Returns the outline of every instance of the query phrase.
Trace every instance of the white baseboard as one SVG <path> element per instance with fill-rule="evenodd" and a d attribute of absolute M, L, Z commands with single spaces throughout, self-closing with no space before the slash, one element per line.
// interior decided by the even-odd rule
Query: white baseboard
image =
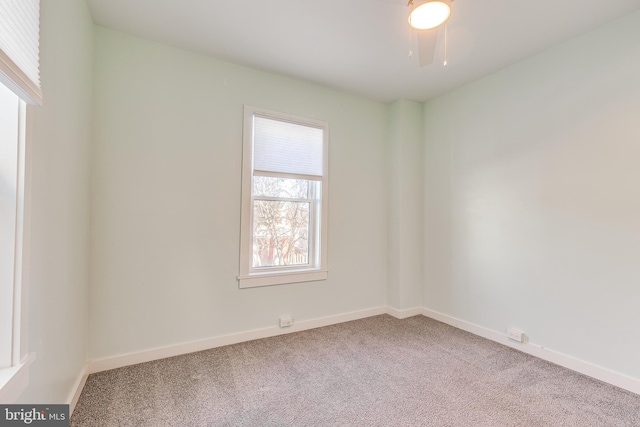
<path fill-rule="evenodd" d="M 397 309 L 391 306 L 387 306 L 386 313 L 398 319 L 403 319 L 414 316 L 423 314 L 423 309 L 419 307 L 412 308 L 406 309 Z"/>
<path fill-rule="evenodd" d="M 67 400 L 70 406 L 69 409 L 69 416 L 72 415 L 80 396 L 89 375 L 89 367 L 90 363 L 86 362 L 83 366 L 82 370 L 76 381 L 73 386 L 72 391 Z"/>
<path fill-rule="evenodd" d="M 585 361 L 554 351 L 533 343 L 520 343 L 515 341 L 509 340 L 505 334 L 432 310 L 431 309 L 423 308 L 421 313 L 425 316 L 436 320 L 515 349 L 588 376 L 640 395 L 640 379 L 633 378 Z"/>
<path fill-rule="evenodd" d="M 387 306 L 382 306 L 374 308 L 297 322 L 290 327 L 282 328 L 275 326 L 200 340 L 164 347 L 94 360 L 89 362 L 89 373 L 95 373 L 127 366 L 180 355 L 247 341 L 296 332 L 364 318 L 387 313 Z"/>

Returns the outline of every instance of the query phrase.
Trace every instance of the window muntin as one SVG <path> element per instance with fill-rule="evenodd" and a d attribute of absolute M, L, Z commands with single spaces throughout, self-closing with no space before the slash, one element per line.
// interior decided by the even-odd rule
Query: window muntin
<path fill-rule="evenodd" d="M 240 287 L 248 287 L 326 279 L 327 241 L 327 183 L 328 127 L 327 123 L 246 106 L 243 149 L 243 178 L 240 275 Z"/>

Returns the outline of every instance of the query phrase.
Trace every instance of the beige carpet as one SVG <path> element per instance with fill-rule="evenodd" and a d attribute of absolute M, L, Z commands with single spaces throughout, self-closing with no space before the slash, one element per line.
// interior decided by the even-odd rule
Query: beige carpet
<path fill-rule="evenodd" d="M 640 426 L 640 396 L 611 386 L 422 316 L 401 320 L 383 315 L 327 327 L 233 345 L 95 374 L 89 377 L 72 418 L 72 426 L 455 426 L 580 426 Z"/>

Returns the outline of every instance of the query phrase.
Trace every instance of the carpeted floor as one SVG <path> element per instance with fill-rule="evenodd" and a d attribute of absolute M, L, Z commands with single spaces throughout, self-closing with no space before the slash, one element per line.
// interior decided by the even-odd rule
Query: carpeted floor
<path fill-rule="evenodd" d="M 592 379 L 422 316 L 398 320 L 388 314 L 327 327 L 228 346 L 94 374 L 89 377 L 72 418 L 72 426 L 403 426 L 499 426 L 580 426 L 640 426 L 640 396 Z"/>

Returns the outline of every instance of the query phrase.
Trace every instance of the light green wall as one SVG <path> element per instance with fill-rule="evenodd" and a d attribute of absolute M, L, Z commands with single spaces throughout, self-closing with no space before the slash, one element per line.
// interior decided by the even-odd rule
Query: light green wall
<path fill-rule="evenodd" d="M 640 125 L 640 11 L 609 24 L 426 104 L 424 115 L 425 137 L 425 307 L 501 332 L 512 326 L 525 331 L 534 344 L 640 379 L 640 339 L 639 283 L 640 227 Z"/>
<path fill-rule="evenodd" d="M 98 27 L 96 31 L 96 57 L 94 81 L 94 139 L 92 171 L 91 359 L 105 357 L 277 325 L 279 315 L 291 314 L 296 322 L 385 305 L 387 208 L 385 144 L 386 106 L 315 85 L 226 63 Z M 329 197 L 329 279 L 325 281 L 238 290 L 242 129 L 243 103 L 330 122 Z"/>
<path fill-rule="evenodd" d="M 93 23 L 84 0 L 41 1 L 40 65 L 44 105 L 40 107 L 29 107 L 27 114 L 27 141 L 31 166 L 31 185 L 30 254 L 27 275 L 29 301 L 28 310 L 29 350 L 36 353 L 36 358 L 30 369 L 28 388 L 19 399 L 21 403 L 58 403 L 67 402 L 87 358 L 89 245 L 89 157 L 91 134 L 91 104 L 93 61 Z"/>
<path fill-rule="evenodd" d="M 389 212 L 387 228 L 387 264 L 387 304 L 394 309 L 403 310 L 420 307 L 422 297 L 423 215 L 423 165 L 422 104 L 407 100 L 400 100 L 388 105 L 387 145 L 388 199 Z"/>

